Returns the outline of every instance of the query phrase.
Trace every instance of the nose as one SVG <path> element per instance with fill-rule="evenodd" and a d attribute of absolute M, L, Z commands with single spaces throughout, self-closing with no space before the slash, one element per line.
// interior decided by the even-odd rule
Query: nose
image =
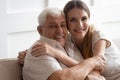
<path fill-rule="evenodd" d="M 58 26 L 56 30 L 57 33 L 63 33 L 63 28 L 60 26 Z"/>
<path fill-rule="evenodd" d="M 79 24 L 79 26 L 82 27 L 83 25 L 82 21 L 80 19 Z"/>

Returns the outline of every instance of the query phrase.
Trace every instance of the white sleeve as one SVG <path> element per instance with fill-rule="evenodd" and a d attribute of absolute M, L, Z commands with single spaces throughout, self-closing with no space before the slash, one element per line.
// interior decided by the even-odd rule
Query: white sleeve
<path fill-rule="evenodd" d="M 92 42 L 92 49 L 94 49 L 94 47 L 97 41 L 102 40 L 100 39 L 104 39 L 106 42 L 107 43 L 106 48 L 110 47 L 111 43 L 111 40 L 100 31 L 96 30 L 93 35 Z"/>
<path fill-rule="evenodd" d="M 48 77 L 54 72 L 58 70 L 61 70 L 62 69 L 58 61 L 55 59 L 49 56 L 44 55 L 39 57 L 34 57 L 29 55 L 25 58 L 25 62 L 23 68 L 23 79 L 26 80 L 47 80 Z"/>

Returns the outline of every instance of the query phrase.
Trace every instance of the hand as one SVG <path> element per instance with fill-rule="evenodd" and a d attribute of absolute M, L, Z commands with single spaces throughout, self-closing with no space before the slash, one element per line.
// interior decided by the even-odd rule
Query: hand
<path fill-rule="evenodd" d="M 99 71 L 99 73 L 102 73 L 103 72 L 105 67 L 106 59 L 104 56 L 97 56 L 102 59 L 100 60 L 104 63 L 101 63 L 101 69 L 99 68 L 94 68 L 95 71 Z"/>
<path fill-rule="evenodd" d="M 31 54 L 36 57 L 39 56 L 43 55 L 47 55 L 51 56 L 55 58 L 56 56 L 57 50 L 50 46 L 49 44 L 45 43 L 39 43 L 41 42 L 37 43 L 36 45 L 32 47 Z"/>
<path fill-rule="evenodd" d="M 20 51 L 18 57 L 18 63 L 23 64 L 24 64 L 24 59 L 26 55 L 27 50 L 23 51 Z"/>
<path fill-rule="evenodd" d="M 97 72 L 93 71 L 89 73 L 85 80 L 106 80 L 104 76 L 101 75 Z"/>
<path fill-rule="evenodd" d="M 92 64 L 93 62 L 94 70 L 100 71 L 98 72 L 102 72 L 104 70 L 105 66 L 105 58 L 101 56 L 95 56 L 91 58 L 89 58 L 91 61 Z"/>

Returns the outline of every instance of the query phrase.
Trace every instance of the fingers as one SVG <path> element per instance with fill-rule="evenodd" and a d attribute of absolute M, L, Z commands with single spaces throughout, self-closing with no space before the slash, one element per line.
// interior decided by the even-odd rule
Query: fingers
<path fill-rule="evenodd" d="M 39 48 L 37 49 L 36 49 L 31 52 L 32 56 L 39 57 L 37 56 L 45 55 L 46 54 L 44 48 Z"/>
<path fill-rule="evenodd" d="M 18 55 L 18 63 L 23 64 L 24 64 L 24 58 L 20 58 Z"/>
<path fill-rule="evenodd" d="M 36 44 L 36 45 L 32 47 L 32 49 L 31 54 L 34 55 L 34 53 L 38 52 L 39 50 L 43 49 L 42 44 Z"/>
<path fill-rule="evenodd" d="M 100 71 L 98 72 L 102 72 L 104 70 L 105 66 L 105 59 L 103 57 L 99 56 L 95 56 L 91 58 L 92 60 L 91 59 L 92 63 L 93 61 L 94 69 Z"/>
<path fill-rule="evenodd" d="M 105 67 L 105 58 L 103 57 L 98 56 L 97 58 L 98 60 L 97 61 L 99 65 L 97 68 L 101 73 L 104 69 Z"/>
<path fill-rule="evenodd" d="M 18 57 L 18 63 L 23 64 L 24 64 L 24 59 L 26 55 L 27 51 L 26 49 L 25 51 L 23 51 L 19 52 L 17 59 Z"/>
<path fill-rule="evenodd" d="M 100 56 L 102 55 L 98 56 L 99 57 L 103 60 L 106 61 L 106 57 L 104 56 Z"/>
<path fill-rule="evenodd" d="M 48 54 L 47 53 L 47 44 L 45 43 L 37 43 L 34 47 L 33 45 L 31 52 L 32 56 L 38 57 L 39 56 Z"/>
<path fill-rule="evenodd" d="M 100 72 L 103 72 L 104 68 L 105 70 L 106 58 L 103 56 L 99 57 L 101 58 L 101 64 L 100 62 L 101 66 L 100 69 L 101 67 Z"/>

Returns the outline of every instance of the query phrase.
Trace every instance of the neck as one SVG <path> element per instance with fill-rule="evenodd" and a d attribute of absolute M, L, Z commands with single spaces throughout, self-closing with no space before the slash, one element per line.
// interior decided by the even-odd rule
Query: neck
<path fill-rule="evenodd" d="M 73 39 L 76 45 L 80 47 L 81 45 L 82 47 L 83 40 L 84 39 Z"/>

